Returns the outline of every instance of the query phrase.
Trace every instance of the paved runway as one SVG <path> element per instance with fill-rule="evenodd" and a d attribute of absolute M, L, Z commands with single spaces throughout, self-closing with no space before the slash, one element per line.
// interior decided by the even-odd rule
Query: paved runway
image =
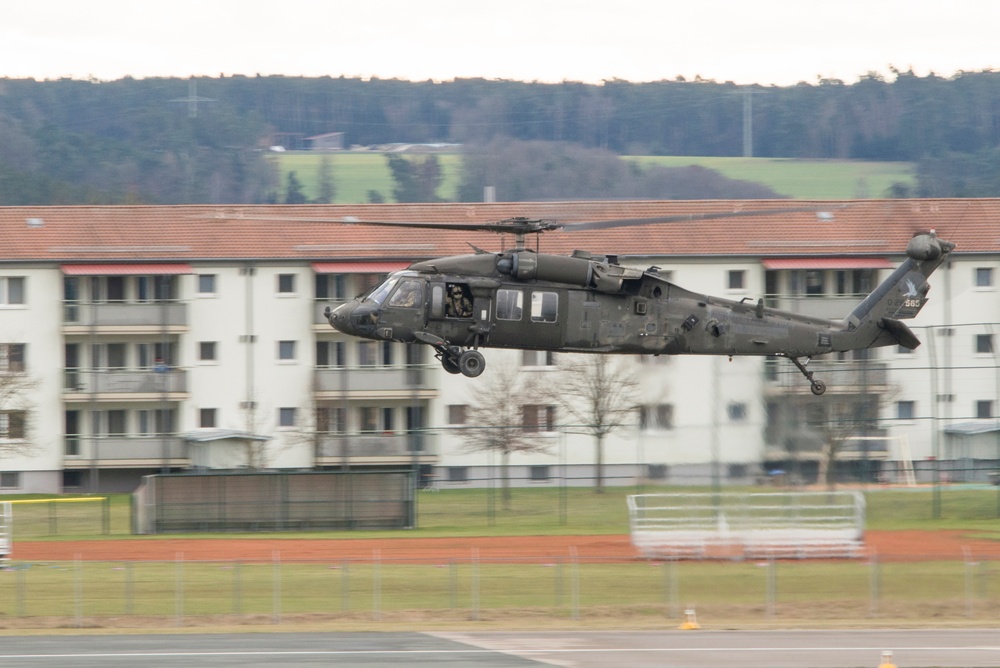
<path fill-rule="evenodd" d="M 1000 667 L 1000 633 L 996 630 L 924 630 L 904 631 L 770 631 L 558 632 L 350 633 L 295 633 L 8 636 L 0 637 L 0 665 L 51 668 L 66 666 L 111 668 L 141 664 L 145 668 L 169 666 L 302 666 L 317 665 L 387 667 L 404 663 L 411 667 L 433 666 L 534 667 L 550 665 L 583 668 L 614 666 L 687 668 L 711 666 L 715 668 L 861 668 L 878 666 L 882 650 L 891 650 L 898 668 L 977 668 Z"/>

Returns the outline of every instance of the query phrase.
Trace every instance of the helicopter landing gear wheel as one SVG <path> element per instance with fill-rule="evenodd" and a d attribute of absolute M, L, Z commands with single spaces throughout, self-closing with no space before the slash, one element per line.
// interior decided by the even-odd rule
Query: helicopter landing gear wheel
<path fill-rule="evenodd" d="M 447 373 L 455 375 L 461 373 L 461 370 L 457 361 L 453 358 L 449 356 L 441 356 L 441 362 L 442 366 Z"/>
<path fill-rule="evenodd" d="M 819 396 L 825 393 L 826 389 L 826 384 L 820 380 L 814 379 L 814 373 L 806 368 L 806 364 L 810 361 L 810 358 L 805 358 L 805 363 L 801 362 L 798 358 L 790 357 L 789 358 L 810 383 L 810 390 L 815 396 Z"/>
<path fill-rule="evenodd" d="M 475 350 L 467 350 L 460 355 L 458 359 L 458 366 L 462 374 L 468 377 L 476 377 L 482 374 L 485 369 L 486 364 L 484 356 L 479 352 Z"/>

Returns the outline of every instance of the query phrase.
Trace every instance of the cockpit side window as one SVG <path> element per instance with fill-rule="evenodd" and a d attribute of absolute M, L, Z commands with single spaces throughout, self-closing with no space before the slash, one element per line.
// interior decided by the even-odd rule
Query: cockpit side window
<path fill-rule="evenodd" d="M 423 304 L 422 293 L 422 281 L 411 279 L 406 279 L 401 281 L 395 291 L 389 299 L 388 306 L 392 307 L 409 308 L 415 308 L 419 307 Z"/>

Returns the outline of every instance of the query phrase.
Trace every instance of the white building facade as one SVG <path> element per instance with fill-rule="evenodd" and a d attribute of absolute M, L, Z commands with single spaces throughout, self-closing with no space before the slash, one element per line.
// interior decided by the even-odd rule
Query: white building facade
<path fill-rule="evenodd" d="M 831 389 L 822 398 L 811 395 L 807 382 L 788 360 L 747 357 L 621 357 L 639 384 L 634 422 L 611 433 L 604 444 L 605 484 L 747 484 L 781 470 L 809 482 L 834 465 L 842 476 L 874 480 L 985 480 L 1000 463 L 998 343 L 1000 332 L 1000 200 L 917 200 L 902 202 L 861 201 L 835 212 L 836 223 L 802 210 L 803 202 L 650 202 L 238 207 L 13 207 L 0 209 L 0 227 L 8 248 L 0 253 L 0 419 L 0 493 L 133 490 L 145 474 L 202 469 L 407 468 L 419 473 L 422 484 L 444 488 L 494 485 L 502 459 L 497 453 L 468 450 L 462 432 L 474 386 L 491 382 L 491 369 L 513 365 L 558 389 L 560 353 L 485 349 L 488 370 L 475 380 L 444 373 L 428 347 L 355 339 L 332 330 L 321 313 L 414 261 L 468 252 L 466 243 L 497 249 L 501 243 L 491 235 L 378 229 L 312 222 L 308 219 L 479 221 L 522 215 L 578 220 L 675 215 L 738 208 L 795 209 L 786 214 L 595 232 L 580 237 L 556 232 L 539 240 L 543 251 L 566 254 L 575 248 L 617 254 L 620 264 L 644 269 L 652 266 L 686 289 L 740 301 L 764 298 L 770 307 L 840 319 L 902 260 L 908 235 L 932 227 L 959 247 L 931 279 L 930 302 L 910 325 L 924 344 L 914 351 L 889 348 L 810 363 Z M 590 485 L 594 482 L 595 442 L 555 405 L 530 405 L 522 413 L 540 451 L 512 454 L 507 472 L 517 485 Z M 837 442 L 838 454 L 825 464 L 830 441 Z"/>

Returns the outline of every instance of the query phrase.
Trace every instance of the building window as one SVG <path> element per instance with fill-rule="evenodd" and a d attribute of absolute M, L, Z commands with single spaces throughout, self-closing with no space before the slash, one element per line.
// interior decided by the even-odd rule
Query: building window
<path fill-rule="evenodd" d="M 315 277 L 315 297 L 319 300 L 341 300 L 346 297 L 345 276 L 341 274 L 317 274 Z"/>
<path fill-rule="evenodd" d="M 214 428 L 217 426 L 216 419 L 216 413 L 217 409 L 213 408 L 201 408 L 199 411 L 199 427 L 204 428 Z"/>
<path fill-rule="evenodd" d="M 217 361 L 217 342 L 211 341 L 203 341 L 199 343 L 199 360 L 204 362 Z"/>
<path fill-rule="evenodd" d="M 62 485 L 64 489 L 83 488 L 83 472 L 78 470 L 63 470 L 62 477 Z"/>
<path fill-rule="evenodd" d="M 665 464 L 648 464 L 646 467 L 646 478 L 650 480 L 666 480 L 669 474 L 669 467 Z"/>
<path fill-rule="evenodd" d="M 992 354 L 994 350 L 993 343 L 993 338 L 992 334 L 980 334 L 976 336 L 976 353 L 981 354 Z"/>
<path fill-rule="evenodd" d="M 7 276 L 5 277 L 0 277 L 0 305 L 25 305 L 26 277 Z"/>
<path fill-rule="evenodd" d="M 524 431 L 529 432 L 551 432 L 555 431 L 556 421 L 556 407 L 553 405 L 522 405 L 522 414 Z"/>
<path fill-rule="evenodd" d="M 529 472 L 530 480 L 534 482 L 546 482 L 551 479 L 550 466 L 546 465 L 529 466 Z"/>
<path fill-rule="evenodd" d="M 319 406 L 316 411 L 317 431 L 321 433 L 343 433 L 346 431 L 345 426 L 346 422 L 344 409 L 341 407 Z"/>
<path fill-rule="evenodd" d="M 994 283 L 993 272 L 993 268 L 983 267 L 975 268 L 975 286 L 981 288 L 986 288 L 993 287 Z"/>
<path fill-rule="evenodd" d="M 522 366 L 527 367 L 556 367 L 555 354 L 551 351 L 522 350 Z"/>
<path fill-rule="evenodd" d="M 296 274 L 279 274 L 277 278 L 277 290 L 279 294 L 295 294 L 295 282 Z"/>
<path fill-rule="evenodd" d="M 743 270 L 730 270 L 728 273 L 728 279 L 727 286 L 729 290 L 738 291 L 745 290 L 745 276 L 746 272 Z"/>
<path fill-rule="evenodd" d="M 122 409 L 115 409 L 106 411 L 107 423 L 107 436 L 125 436 L 127 433 L 127 412 Z"/>
<path fill-rule="evenodd" d="M 374 433 L 379 431 L 379 422 L 378 424 L 379 412 L 377 407 L 365 406 L 358 409 L 359 425 L 359 431 L 365 433 Z"/>
<path fill-rule="evenodd" d="M 0 413 L 0 440 L 20 440 L 25 438 L 25 429 L 26 415 L 24 411 L 5 411 Z"/>
<path fill-rule="evenodd" d="M 805 288 L 806 296 L 811 297 L 822 297 L 825 291 L 825 278 L 823 270 L 807 270 L 805 273 Z"/>
<path fill-rule="evenodd" d="M 448 482 L 458 483 L 460 482 L 468 482 L 468 467 L 447 467 L 448 478 Z"/>
<path fill-rule="evenodd" d="M 316 341 L 316 364 L 317 368 L 333 368 L 345 366 L 345 344 L 341 341 Z"/>
<path fill-rule="evenodd" d="M 727 478 L 731 480 L 746 479 L 749 470 L 747 464 L 738 463 L 733 464 L 729 464 L 727 468 Z"/>
<path fill-rule="evenodd" d="M 138 433 L 142 435 L 165 434 L 170 434 L 174 432 L 175 417 L 175 413 L 174 409 L 159 410 L 150 410 L 142 409 L 137 412 L 138 422 Z"/>
<path fill-rule="evenodd" d="M 523 294 L 522 290 L 502 289 L 497 290 L 496 315 L 499 320 L 520 321 L 523 313 Z"/>
<path fill-rule="evenodd" d="M 730 402 L 727 407 L 727 411 L 730 421 L 739 422 L 747 420 L 747 405 L 742 402 Z"/>
<path fill-rule="evenodd" d="M 0 473 L 0 489 L 21 489 L 20 472 L 14 471 L 5 471 Z"/>
<path fill-rule="evenodd" d="M 538 291 L 532 292 L 531 303 L 531 322 L 556 322 L 558 310 L 558 296 L 557 292 Z"/>
<path fill-rule="evenodd" d="M 981 400 L 976 402 L 976 418 L 981 419 L 993 418 L 993 400 Z"/>
<path fill-rule="evenodd" d="M 897 419 L 902 420 L 913 420 L 915 416 L 915 402 L 911 400 L 896 401 L 896 411 Z"/>
<path fill-rule="evenodd" d="M 25 354 L 26 344 L 22 343 L 9 343 L 5 344 L 0 344 L 0 372 L 21 373 L 25 371 Z"/>
<path fill-rule="evenodd" d="M 279 409 L 279 427 L 294 427 L 296 423 L 296 408 L 292 407 L 283 407 Z"/>
<path fill-rule="evenodd" d="M 647 431 L 668 430 L 673 429 L 674 415 L 673 404 L 652 404 L 640 406 L 640 429 Z"/>
<path fill-rule="evenodd" d="M 377 357 L 377 346 L 375 341 L 360 341 L 358 344 L 358 362 L 360 366 L 376 366 L 378 362 Z"/>
<path fill-rule="evenodd" d="M 296 359 L 296 341 L 292 340 L 283 340 L 278 342 L 278 358 L 282 361 L 292 361 Z"/>
<path fill-rule="evenodd" d="M 466 424 L 467 405 L 448 405 L 448 424 L 453 425 L 461 425 Z"/>
<path fill-rule="evenodd" d="M 208 295 L 216 295 L 216 274 L 198 274 L 198 294 L 203 296 Z"/>

